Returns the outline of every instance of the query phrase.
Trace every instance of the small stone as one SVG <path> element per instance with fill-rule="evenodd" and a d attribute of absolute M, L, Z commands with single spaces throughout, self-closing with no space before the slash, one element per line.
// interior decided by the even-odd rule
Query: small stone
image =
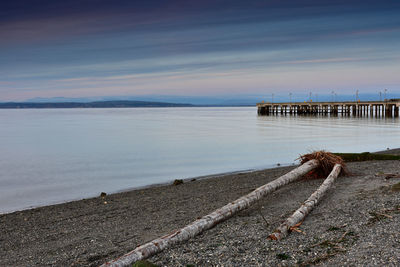
<path fill-rule="evenodd" d="M 183 180 L 181 179 L 175 179 L 173 183 L 174 187 L 175 186 L 182 184 L 183 184 Z"/>

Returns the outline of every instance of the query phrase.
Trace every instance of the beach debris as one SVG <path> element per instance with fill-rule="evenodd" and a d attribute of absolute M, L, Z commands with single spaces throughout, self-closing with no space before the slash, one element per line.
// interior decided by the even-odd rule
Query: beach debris
<path fill-rule="evenodd" d="M 338 244 L 341 242 L 342 242 L 342 240 L 334 241 L 330 241 L 326 240 L 319 243 L 312 245 L 311 248 L 320 246 L 323 247 L 327 247 L 335 249 L 339 249 L 341 251 L 346 250 Z M 347 232 L 343 233 L 346 234 L 347 234 Z M 344 236 L 343 237 L 344 239 Z"/>
<path fill-rule="evenodd" d="M 341 238 L 338 239 L 337 243 L 339 243 L 343 241 L 343 240 L 346 236 L 347 235 L 351 232 L 347 231 L 344 233 L 343 234 L 341 237 Z"/>
<path fill-rule="evenodd" d="M 236 213 L 246 208 L 268 194 L 282 187 L 303 177 L 305 174 L 318 167 L 319 163 L 316 159 L 312 159 L 273 181 L 258 188 L 252 192 L 197 220 L 186 226 L 171 233 L 140 246 L 117 259 L 113 260 L 102 265 L 103 267 L 108 266 L 129 266 L 133 263 L 151 256 L 174 244 L 187 240 L 197 235 L 223 221 L 231 217 Z"/>
<path fill-rule="evenodd" d="M 349 173 L 342 157 L 336 155 L 332 153 L 328 152 L 321 150 L 323 151 L 315 151 L 311 153 L 302 155 L 299 158 L 302 164 L 310 160 L 315 159 L 319 162 L 319 167 L 311 171 L 307 174 L 307 178 L 315 179 L 327 177 L 336 164 L 341 165 L 340 175 L 345 175 L 349 174 Z"/>
<path fill-rule="evenodd" d="M 279 240 L 286 236 L 291 230 L 299 230 L 297 229 L 305 218 L 311 211 L 314 207 L 325 194 L 332 185 L 338 176 L 342 169 L 340 164 L 336 164 L 333 169 L 329 175 L 324 181 L 320 187 L 307 199 L 301 207 L 297 210 L 285 221 L 267 238 L 273 240 Z"/>
<path fill-rule="evenodd" d="M 383 213 L 375 212 L 376 215 L 384 217 L 391 219 L 393 218 L 393 216 Z"/>
<path fill-rule="evenodd" d="M 377 211 L 373 211 L 369 212 L 370 217 L 371 216 L 368 221 L 369 224 L 372 224 L 378 221 L 380 221 L 384 219 L 392 219 L 393 217 L 394 216 L 387 214 L 390 213 L 400 213 L 400 206 L 396 206 L 396 207 L 388 209 L 384 209 Z"/>
<path fill-rule="evenodd" d="M 181 179 L 175 179 L 173 183 L 174 187 L 175 186 L 182 184 L 183 184 L 183 180 Z"/>
<path fill-rule="evenodd" d="M 341 236 L 341 237 L 335 240 L 325 240 L 321 242 L 311 245 L 310 248 L 319 247 L 326 248 L 328 249 L 328 253 L 335 253 L 331 255 L 348 251 L 342 246 L 346 245 L 343 243 L 346 242 L 346 237 L 352 236 L 356 236 L 354 232 L 346 230 Z M 324 255 L 328 255 L 327 254 L 323 254 L 323 255 L 318 257 L 307 262 L 306 261 L 304 265 L 302 264 L 298 266 L 308 266 L 312 263 L 317 263 L 322 261 L 323 260 L 327 259 Z"/>
<path fill-rule="evenodd" d="M 391 190 L 394 192 L 400 192 L 400 183 L 395 183 L 397 184 L 392 185 Z"/>
<path fill-rule="evenodd" d="M 368 213 L 371 216 L 368 221 L 369 224 L 372 224 L 376 222 L 380 221 L 384 219 L 391 219 L 394 217 L 392 216 L 382 212 L 372 211 Z"/>
<path fill-rule="evenodd" d="M 276 254 L 277 259 L 283 260 L 287 260 L 291 258 L 288 254 L 284 253 L 280 253 Z"/>
<path fill-rule="evenodd" d="M 340 226 L 331 226 L 326 230 L 329 231 L 336 231 L 341 229 L 347 226 L 348 224 L 346 223 Z"/>
<path fill-rule="evenodd" d="M 388 180 L 391 179 L 396 178 L 400 178 L 400 173 L 393 173 L 395 174 L 389 173 L 385 173 L 381 172 L 383 173 L 378 173 L 375 175 L 380 176 L 384 176 L 384 179 Z"/>
<path fill-rule="evenodd" d="M 105 192 L 101 192 L 100 196 L 101 198 L 105 198 L 107 194 Z"/>
<path fill-rule="evenodd" d="M 269 226 L 269 223 L 264 216 L 261 210 L 261 205 L 258 205 L 258 211 L 264 222 L 265 222 L 266 226 Z"/>

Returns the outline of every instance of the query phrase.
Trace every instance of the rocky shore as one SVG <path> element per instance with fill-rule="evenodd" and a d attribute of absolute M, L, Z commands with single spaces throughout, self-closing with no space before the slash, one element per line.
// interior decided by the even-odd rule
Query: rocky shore
<path fill-rule="evenodd" d="M 400 261 L 400 199 L 399 178 L 388 178 L 388 174 L 400 174 L 400 162 L 396 160 L 355 162 L 347 164 L 352 176 L 340 177 L 335 185 L 299 228 L 299 232 L 293 232 L 280 242 L 267 240 L 268 235 L 304 201 L 321 184 L 322 180 L 304 180 L 288 185 L 262 200 L 256 205 L 242 212 L 202 234 L 152 257 L 150 261 L 161 266 L 301 266 L 316 264 L 333 266 L 356 265 L 397 266 Z M 160 186 L 67 203 L 0 215 L 0 266 L 96 266 L 121 255 L 148 241 L 181 227 L 268 182 L 288 172 L 294 167 L 282 167 L 260 171 L 233 174 L 207 179 L 187 180 L 183 184 Z M 385 153 L 399 154 L 399 150 L 392 150 Z"/>

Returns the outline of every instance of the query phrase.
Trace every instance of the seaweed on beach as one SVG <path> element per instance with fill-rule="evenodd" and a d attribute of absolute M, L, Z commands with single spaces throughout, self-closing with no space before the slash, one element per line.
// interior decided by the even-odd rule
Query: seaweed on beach
<path fill-rule="evenodd" d="M 332 170 L 335 164 L 340 164 L 342 167 L 340 175 L 348 175 L 349 173 L 347 169 L 346 165 L 344 161 L 341 157 L 329 152 L 323 151 L 315 151 L 308 154 L 301 155 L 299 158 L 302 164 L 310 160 L 315 159 L 319 162 L 319 167 L 309 172 L 306 176 L 306 178 L 313 179 L 326 178 Z"/>
<path fill-rule="evenodd" d="M 345 162 L 355 162 L 360 161 L 379 160 L 400 160 L 400 155 L 382 154 L 371 153 L 367 152 L 362 152 L 364 153 L 335 153 L 335 155 L 339 156 L 344 159 Z"/>

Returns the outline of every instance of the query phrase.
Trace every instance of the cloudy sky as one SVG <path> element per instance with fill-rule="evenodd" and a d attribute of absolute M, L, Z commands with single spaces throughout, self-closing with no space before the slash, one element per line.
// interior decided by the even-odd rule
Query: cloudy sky
<path fill-rule="evenodd" d="M 250 1 L 234 0 L 148 0 L 144 1 L 124 0 L 84 0 L 66 1 L 44 0 L 6 1 L 0 2 L 0 101 L 21 100 L 37 97 L 74 97 L 164 95 L 202 96 L 286 94 L 290 92 L 329 94 L 333 90 L 342 94 L 351 93 L 358 89 L 361 93 L 376 92 L 386 87 L 389 92 L 400 92 L 400 1 L 340 0 L 295 0 L 291 1 L 279 0 Z"/>

